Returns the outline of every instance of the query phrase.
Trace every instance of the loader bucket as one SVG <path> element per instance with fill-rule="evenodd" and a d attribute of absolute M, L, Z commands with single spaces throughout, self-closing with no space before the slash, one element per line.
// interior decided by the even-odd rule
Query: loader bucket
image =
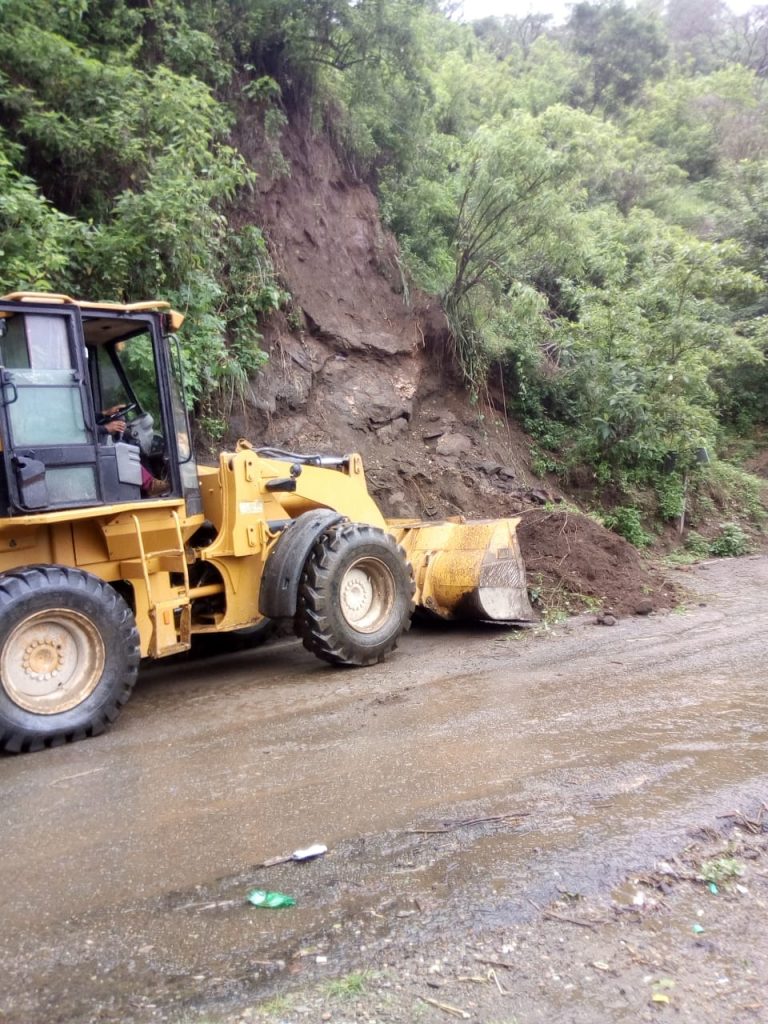
<path fill-rule="evenodd" d="M 519 518 L 467 522 L 461 519 L 430 523 L 407 520 L 390 520 L 386 526 L 403 547 L 413 568 L 416 590 L 416 604 L 443 619 L 469 619 L 525 625 L 537 620 L 528 598 L 524 567 L 516 535 Z"/>

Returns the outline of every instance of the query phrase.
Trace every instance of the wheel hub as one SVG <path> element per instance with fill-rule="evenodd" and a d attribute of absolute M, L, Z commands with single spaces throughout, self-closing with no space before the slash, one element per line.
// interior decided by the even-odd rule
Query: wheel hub
<path fill-rule="evenodd" d="M 342 599 L 347 610 L 352 616 L 360 616 L 369 608 L 373 597 L 373 589 L 370 578 L 360 568 L 355 568 L 348 571 L 344 578 Z"/>
<path fill-rule="evenodd" d="M 391 571 L 384 562 L 372 557 L 364 557 L 351 564 L 342 578 L 340 589 L 340 605 L 342 614 L 347 623 L 360 633 L 372 633 L 379 629 L 386 621 L 394 604 L 395 596 L 395 583 Z"/>
<path fill-rule="evenodd" d="M 49 679 L 58 674 L 63 664 L 62 643 L 57 641 L 52 637 L 47 637 L 42 640 L 35 640 L 30 643 L 24 654 L 22 665 L 28 676 L 38 679 Z"/>
<path fill-rule="evenodd" d="M 27 616 L 10 633 L 0 654 L 0 679 L 7 694 L 19 707 L 36 714 L 59 714 L 83 702 L 95 689 L 103 673 L 105 662 L 105 647 L 98 629 L 87 616 L 77 611 L 62 608 L 46 610 Z"/>

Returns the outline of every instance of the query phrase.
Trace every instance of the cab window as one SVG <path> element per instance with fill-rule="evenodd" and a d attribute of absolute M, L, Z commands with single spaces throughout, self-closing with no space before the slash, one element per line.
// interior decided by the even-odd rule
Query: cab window
<path fill-rule="evenodd" d="M 0 320 L 0 360 L 7 371 L 6 380 L 14 389 L 14 400 L 7 403 L 13 441 L 16 446 L 30 446 L 58 444 L 87 444 L 90 440 L 84 417 L 83 399 L 69 341 L 66 320 L 61 317 L 32 314 L 19 314 Z"/>
<path fill-rule="evenodd" d="M 6 368 L 42 370 L 72 370 L 72 364 L 66 322 L 60 317 L 31 314 L 11 316 L 0 322 L 2 363 Z"/>

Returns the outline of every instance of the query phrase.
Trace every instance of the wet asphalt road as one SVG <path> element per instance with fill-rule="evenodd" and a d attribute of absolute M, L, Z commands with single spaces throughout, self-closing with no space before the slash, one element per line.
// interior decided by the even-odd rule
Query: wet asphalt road
<path fill-rule="evenodd" d="M 111 734 L 67 748 L 0 760 L 0 822 L 2 826 L 0 1020 L 6 1023 L 193 1020 L 201 1013 L 252 1002 L 279 979 L 315 964 L 318 950 L 337 974 L 359 948 L 419 941 L 419 934 L 513 919 L 556 889 L 598 889 L 684 841 L 687 827 L 768 793 L 768 557 L 711 563 L 682 578 L 696 592 L 686 612 L 626 620 L 611 628 L 593 626 L 589 618 L 524 635 L 469 629 L 414 629 L 388 663 L 364 671 L 333 671 L 292 642 L 209 660 L 154 667 L 143 675 L 132 700 Z M 281 889 L 298 897 L 295 910 L 271 913 L 248 907 L 243 896 L 252 885 Z M 323 861 L 258 870 L 258 862 L 319 839 L 331 848 Z"/>

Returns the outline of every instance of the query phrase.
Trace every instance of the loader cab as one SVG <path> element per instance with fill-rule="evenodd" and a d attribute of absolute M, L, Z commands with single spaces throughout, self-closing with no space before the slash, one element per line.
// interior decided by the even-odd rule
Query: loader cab
<path fill-rule="evenodd" d="M 167 498 L 185 498 L 188 515 L 200 510 L 199 484 L 180 387 L 178 349 L 167 335 L 168 315 L 156 311 L 63 302 L 10 301 L 0 300 L 0 438 L 2 445 L 2 471 L 0 475 L 0 515 L 17 516 L 72 508 L 97 507 L 148 500 L 142 482 L 148 476 L 167 481 Z M 119 407 L 127 429 L 123 435 L 108 432 L 104 424 L 105 411 Z"/>

